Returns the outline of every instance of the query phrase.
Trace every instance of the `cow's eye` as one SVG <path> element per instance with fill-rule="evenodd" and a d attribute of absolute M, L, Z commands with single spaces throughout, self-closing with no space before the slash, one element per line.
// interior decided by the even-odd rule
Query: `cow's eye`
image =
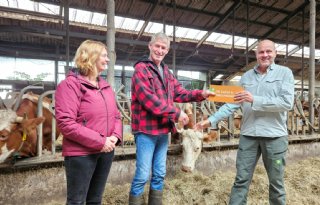
<path fill-rule="evenodd" d="M 0 140 L 3 141 L 7 139 L 7 136 L 3 135 L 0 135 Z"/>

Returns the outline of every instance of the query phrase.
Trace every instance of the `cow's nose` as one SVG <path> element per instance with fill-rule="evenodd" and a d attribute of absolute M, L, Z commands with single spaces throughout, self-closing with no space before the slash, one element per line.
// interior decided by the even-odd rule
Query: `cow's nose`
<path fill-rule="evenodd" d="M 192 172 L 192 170 L 190 166 L 188 166 L 182 165 L 181 168 L 182 171 L 187 172 Z"/>

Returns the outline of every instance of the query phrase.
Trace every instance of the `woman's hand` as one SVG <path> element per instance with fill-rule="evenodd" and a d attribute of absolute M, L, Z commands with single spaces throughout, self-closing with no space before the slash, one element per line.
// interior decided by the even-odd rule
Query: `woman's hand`
<path fill-rule="evenodd" d="M 111 137 L 107 137 L 106 140 L 105 144 L 101 151 L 102 152 L 109 152 L 113 151 L 116 146 L 116 144 L 118 140 L 118 138 L 114 136 L 109 136 Z"/>

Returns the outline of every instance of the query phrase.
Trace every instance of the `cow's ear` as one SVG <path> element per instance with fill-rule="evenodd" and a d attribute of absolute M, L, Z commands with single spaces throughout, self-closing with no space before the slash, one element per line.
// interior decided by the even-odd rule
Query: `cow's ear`
<path fill-rule="evenodd" d="M 38 118 L 34 118 L 34 124 L 38 125 L 44 122 L 45 120 L 45 118 L 44 117 L 40 117 Z"/>

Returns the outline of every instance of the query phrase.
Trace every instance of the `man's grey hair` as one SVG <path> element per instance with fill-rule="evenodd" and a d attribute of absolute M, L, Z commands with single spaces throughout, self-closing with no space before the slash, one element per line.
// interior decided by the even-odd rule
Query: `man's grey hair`
<path fill-rule="evenodd" d="M 168 49 L 170 48 L 170 38 L 164 33 L 158 32 L 160 33 L 157 33 L 153 34 L 149 43 L 150 44 L 152 44 L 159 40 L 167 43 Z"/>

